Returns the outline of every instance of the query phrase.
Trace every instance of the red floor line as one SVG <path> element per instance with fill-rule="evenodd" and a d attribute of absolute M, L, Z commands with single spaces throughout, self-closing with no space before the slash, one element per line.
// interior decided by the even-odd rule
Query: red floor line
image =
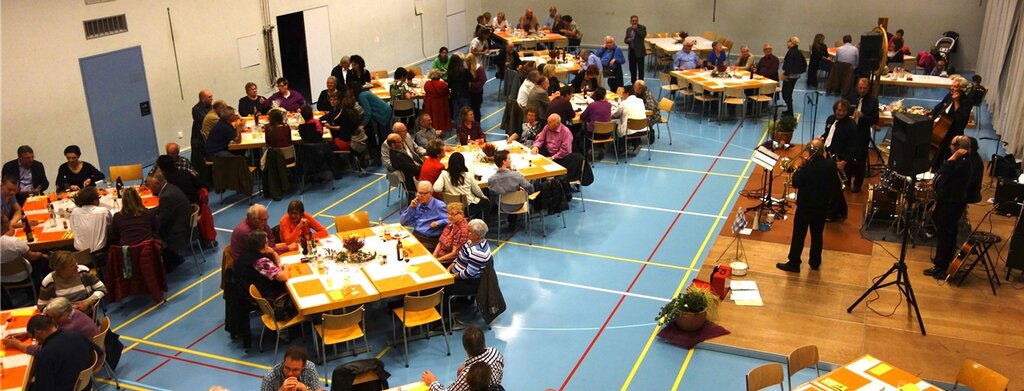
<path fill-rule="evenodd" d="M 263 378 L 263 376 L 237 370 L 197 361 L 163 354 L 154 352 L 139 348 L 135 348 L 134 351 L 165 358 L 169 360 L 174 360 L 215 369 L 261 379 Z"/>
<path fill-rule="evenodd" d="M 582 354 L 568 375 L 559 388 L 559 391 L 563 391 L 569 382 L 581 365 L 605 330 L 627 296 L 622 294 L 616 304 Z M 715 166 L 720 159 L 716 157 L 680 210 L 684 212 Z M 683 214 L 677 214 L 651 252 L 646 261 L 650 262 L 671 231 Z M 629 293 L 646 269 L 647 263 L 644 263 L 641 267 L 625 291 Z M 742 124 L 738 124 L 730 137 L 716 156 L 721 157 L 730 143 L 742 126 Z"/>
<path fill-rule="evenodd" d="M 186 349 L 190 349 L 196 344 L 200 342 L 204 339 L 218 330 L 225 324 L 223 322 L 187 346 Z M 170 359 L 167 359 L 153 368 L 134 381 L 141 382 L 145 378 L 169 362 L 170 362 Z M 177 357 L 183 352 L 178 352 L 173 356 Z"/>

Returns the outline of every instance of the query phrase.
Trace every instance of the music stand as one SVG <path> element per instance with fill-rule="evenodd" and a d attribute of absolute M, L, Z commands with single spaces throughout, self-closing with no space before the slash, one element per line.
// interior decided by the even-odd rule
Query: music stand
<path fill-rule="evenodd" d="M 867 289 L 854 303 L 847 308 L 847 313 L 852 313 L 852 310 L 859 304 L 872 292 L 890 286 L 895 285 L 901 294 L 905 297 L 908 304 L 913 308 L 917 318 L 922 336 L 927 334 L 925 328 L 920 312 L 917 300 L 910 282 L 907 266 L 905 261 L 909 239 L 909 228 L 904 226 L 902 232 L 902 239 L 899 259 L 891 266 L 889 270 L 877 278 L 872 286 Z M 908 195 L 905 199 L 904 210 L 908 210 L 913 207 L 913 204 L 916 197 L 915 190 L 916 181 L 914 176 L 908 176 L 909 182 L 908 191 Z M 885 282 L 889 276 L 895 273 L 895 281 Z"/>
<path fill-rule="evenodd" d="M 763 168 L 764 172 L 762 180 L 762 190 L 761 203 L 753 208 L 759 214 L 763 209 L 774 210 L 774 202 L 771 196 L 773 185 L 773 171 L 779 160 L 779 155 L 773 152 L 761 144 L 756 150 L 751 159 L 754 163 Z"/>

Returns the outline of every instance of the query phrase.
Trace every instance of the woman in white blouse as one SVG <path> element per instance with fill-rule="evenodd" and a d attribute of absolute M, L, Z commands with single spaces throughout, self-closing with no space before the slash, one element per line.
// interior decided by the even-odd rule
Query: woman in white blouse
<path fill-rule="evenodd" d="M 484 194 L 480 188 L 476 179 L 469 171 L 466 165 L 464 155 L 458 152 L 454 152 L 449 157 L 447 169 L 443 171 L 433 185 L 433 191 L 436 193 L 445 193 L 451 195 L 466 195 L 468 205 L 468 216 L 474 216 L 489 209 L 489 200 Z"/>

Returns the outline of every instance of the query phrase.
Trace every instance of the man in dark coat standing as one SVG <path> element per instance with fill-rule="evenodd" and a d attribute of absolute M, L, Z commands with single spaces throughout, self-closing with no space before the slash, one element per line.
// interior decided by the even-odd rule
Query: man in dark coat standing
<path fill-rule="evenodd" d="M 638 23 L 638 18 L 635 14 L 630 17 L 630 27 L 627 28 L 624 41 L 628 46 L 628 56 L 629 68 L 631 76 L 631 84 L 636 82 L 637 79 L 644 80 L 644 58 L 646 54 L 645 39 L 647 34 L 646 27 Z"/>
<path fill-rule="evenodd" d="M 852 193 L 860 193 L 869 162 L 868 152 L 873 132 L 873 126 L 877 124 L 879 119 L 878 99 L 870 94 L 870 85 L 867 78 L 860 78 L 857 83 L 856 94 L 850 97 L 852 111 L 850 115 L 857 125 L 857 149 L 863 153 L 858 158 L 857 164 L 850 166 L 847 171 L 852 182 Z"/>
<path fill-rule="evenodd" d="M 790 272 L 799 273 L 803 248 L 806 234 L 809 228 L 811 239 L 811 245 L 809 255 L 809 263 L 813 271 L 820 268 L 823 243 L 823 229 L 831 198 L 835 196 L 839 183 L 836 166 L 833 161 L 823 156 L 824 144 L 822 140 L 816 139 L 811 141 L 807 149 L 809 156 L 806 164 L 792 175 L 792 186 L 798 189 L 797 204 L 794 220 L 790 251 L 788 257 L 788 262 L 777 263 L 777 268 Z"/>

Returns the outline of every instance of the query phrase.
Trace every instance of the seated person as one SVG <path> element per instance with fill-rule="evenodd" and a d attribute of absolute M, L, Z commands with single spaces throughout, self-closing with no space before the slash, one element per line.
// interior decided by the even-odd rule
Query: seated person
<path fill-rule="evenodd" d="M 226 106 L 218 113 L 220 119 L 212 128 L 209 136 L 206 140 L 205 147 L 206 159 L 212 161 L 214 156 L 236 156 L 229 149 L 229 144 L 241 142 L 241 132 L 244 127 L 241 117 L 236 114 L 234 108 Z"/>
<path fill-rule="evenodd" d="M 253 230 L 246 235 L 244 247 L 239 257 L 235 258 L 233 268 L 237 282 L 247 295 L 249 285 L 255 285 L 262 297 L 273 303 L 280 297 L 289 295 L 285 284 L 289 277 L 288 271 L 280 266 L 280 257 L 274 248 L 271 239 L 264 230 Z"/>
<path fill-rule="evenodd" d="M 12 228 L 22 228 L 23 224 L 22 220 L 24 216 L 21 206 L 21 202 L 17 199 L 19 180 L 18 176 L 4 174 L 0 182 L 0 193 L 2 208 L 2 215 L 8 219 Z M 38 223 L 31 222 L 34 226 Z"/>
<path fill-rule="evenodd" d="M 298 91 L 290 90 L 288 80 L 283 77 L 276 79 L 277 91 L 264 101 L 264 109 L 279 107 L 290 112 L 296 112 L 307 103 L 304 98 Z"/>
<path fill-rule="evenodd" d="M 500 204 L 500 195 L 513 193 L 521 190 L 525 190 L 527 194 L 532 193 L 534 189 L 533 185 L 525 179 L 524 175 L 517 171 L 511 170 L 511 161 L 508 150 L 500 150 L 495 153 L 494 162 L 498 169 L 495 173 L 488 178 L 488 189 L 491 193 L 499 196 L 499 208 L 504 212 L 513 212 L 520 209 L 523 205 L 514 205 Z M 511 227 L 515 227 L 517 215 L 508 215 L 508 221 Z"/>
<path fill-rule="evenodd" d="M 94 356 L 102 356 L 102 350 L 84 336 L 59 329 L 52 319 L 46 315 L 38 314 L 29 319 L 26 328 L 28 333 L 41 347 L 35 355 L 32 365 L 32 374 L 35 380 L 30 386 L 30 390 L 72 390 L 77 382 L 80 373 L 90 368 L 94 362 Z"/>
<path fill-rule="evenodd" d="M 752 70 L 754 66 L 753 56 L 750 53 L 749 47 L 746 45 L 742 45 L 740 49 L 741 54 L 737 59 L 735 66 L 743 70 Z"/>
<path fill-rule="evenodd" d="M 414 227 L 413 234 L 429 251 L 433 252 L 437 244 L 443 229 L 448 223 L 448 217 L 445 204 L 432 196 L 433 183 L 422 181 L 417 184 L 416 197 L 411 201 L 409 207 L 401 213 L 400 221 L 402 225 Z"/>
<path fill-rule="evenodd" d="M 332 75 L 328 77 L 325 83 L 326 88 L 321 91 L 315 104 L 318 111 L 326 111 L 330 110 L 332 106 L 329 102 L 329 97 L 332 93 L 336 95 L 343 93 L 338 87 L 338 81 L 337 77 Z M 310 106 L 308 103 L 302 107 Z"/>
<path fill-rule="evenodd" d="M 260 204 L 254 204 L 248 208 L 245 219 L 238 224 L 231 233 L 231 256 L 236 259 L 240 256 L 246 247 L 246 241 L 251 231 L 263 231 L 267 237 L 268 245 L 279 253 L 297 249 L 298 245 L 284 243 L 276 244 L 272 229 L 268 224 L 269 217 L 266 207 Z"/>
<path fill-rule="evenodd" d="M 292 346 L 285 353 L 283 362 L 274 366 L 263 378 L 260 388 L 261 391 L 323 391 L 319 383 L 319 376 L 314 363 L 308 360 L 306 350 L 301 346 Z"/>
<path fill-rule="evenodd" d="M 364 128 L 360 125 L 361 119 L 359 112 L 355 109 L 355 99 L 350 94 L 346 94 L 344 98 L 340 99 L 334 94 L 329 98 L 333 105 L 337 101 L 336 108 L 326 115 L 327 121 L 327 127 L 330 131 L 337 151 L 350 151 L 360 169 L 364 168 L 369 164 L 370 158 L 369 151 L 366 143 L 368 138 Z"/>
<path fill-rule="evenodd" d="M 258 85 L 253 82 L 247 82 L 245 86 L 246 95 L 239 99 L 237 109 L 239 113 L 246 116 L 253 115 L 259 115 L 265 113 L 264 104 L 267 99 L 258 94 Z"/>
<path fill-rule="evenodd" d="M 312 144 L 318 144 L 323 142 L 323 136 L 324 130 L 321 121 L 315 118 L 313 108 L 307 104 L 300 109 L 300 113 L 303 119 L 304 123 L 298 126 L 298 130 L 303 143 Z"/>
<path fill-rule="evenodd" d="M 74 235 L 73 243 L 76 250 L 89 250 L 99 260 L 106 260 L 105 254 L 107 245 L 107 232 L 111 222 L 111 214 L 108 208 L 100 206 L 100 198 L 96 187 L 88 187 L 79 191 L 75 198 L 76 208 L 72 210 L 69 219 L 70 228 Z"/>
<path fill-rule="evenodd" d="M 11 262 L 22 262 L 26 263 L 27 272 L 13 274 L 0 277 L 0 283 L 6 284 L 20 282 L 31 276 L 33 281 L 38 284 L 46 274 L 49 269 L 48 263 L 49 257 L 45 254 L 40 252 L 32 251 L 25 239 L 14 236 L 15 232 L 11 227 L 9 219 L 5 216 L 0 216 L 0 252 L 0 264 Z M 3 295 L 4 303 L 8 303 L 9 295 Z"/>
<path fill-rule="evenodd" d="M 148 176 L 145 184 L 159 200 L 156 210 L 159 221 L 159 230 L 158 235 L 164 244 L 162 251 L 162 260 L 168 271 L 172 270 L 184 261 L 182 255 L 187 250 L 190 228 L 190 218 L 192 207 L 186 195 L 176 186 L 168 183 L 162 173 L 157 172 Z"/>
<path fill-rule="evenodd" d="M 504 356 L 495 348 L 486 346 L 483 329 L 475 325 L 470 325 L 464 329 L 462 339 L 467 358 L 459 367 L 455 381 L 447 388 L 438 382 L 436 376 L 429 371 L 424 371 L 420 379 L 433 390 L 488 390 L 490 386 L 500 385 L 503 377 L 504 363 Z"/>
<path fill-rule="evenodd" d="M 462 245 L 468 241 L 468 224 L 464 214 L 464 205 L 459 202 L 453 202 L 446 205 L 449 222 L 443 230 L 438 240 L 437 245 L 433 252 L 433 256 L 440 262 L 446 265 L 452 262 L 457 255 Z"/>
<path fill-rule="evenodd" d="M 617 134 L 621 137 L 637 133 L 645 132 L 647 130 L 628 130 L 628 119 L 646 119 L 646 107 L 643 100 L 640 96 L 633 94 L 633 86 L 624 86 L 622 100 L 613 116 L 619 120 L 619 125 Z M 636 154 L 642 146 L 641 140 L 637 139 L 631 139 L 632 154 Z M 623 148 L 624 144 L 620 142 L 619 146 Z"/>
<path fill-rule="evenodd" d="M 156 162 L 157 167 L 163 175 L 167 182 L 175 186 L 183 192 L 191 204 L 199 204 L 199 190 L 209 188 L 199 177 L 177 168 L 172 157 L 168 155 L 161 155 Z"/>
<path fill-rule="evenodd" d="M 612 109 L 611 103 L 606 100 L 606 90 L 603 88 L 598 88 L 592 95 L 593 102 L 589 104 L 585 110 L 580 114 L 580 120 L 584 123 L 586 123 L 586 130 L 592 134 L 595 122 L 607 122 L 611 121 Z"/>
<path fill-rule="evenodd" d="M 56 181 L 57 191 L 60 192 L 67 190 L 76 191 L 82 188 L 95 185 L 95 183 L 105 178 L 104 174 L 89 163 L 80 160 L 81 152 L 80 148 L 76 145 L 71 145 L 65 148 L 64 152 L 67 162 L 59 166 Z"/>
<path fill-rule="evenodd" d="M 441 172 L 438 178 L 433 185 L 433 191 L 436 193 L 442 193 L 452 195 L 464 195 L 469 203 L 468 208 L 470 216 L 481 214 L 485 211 L 489 210 L 489 201 L 479 186 L 477 181 L 473 174 L 467 168 L 464 155 L 458 152 L 454 152 L 449 157 L 447 168 Z"/>
<path fill-rule="evenodd" d="M 779 72 L 780 62 L 777 56 L 772 54 L 773 50 L 772 45 L 766 43 L 763 48 L 764 55 L 757 63 L 755 73 L 770 79 L 777 81 L 779 81 Z"/>
<path fill-rule="evenodd" d="M 43 309 L 42 313 L 50 318 L 61 330 L 81 335 L 91 340 L 99 333 L 99 329 L 93 319 L 87 314 L 73 307 L 70 301 L 62 297 L 58 297 L 50 301 L 51 302 Z M 16 349 L 31 355 L 35 355 L 41 348 L 41 344 L 28 344 L 21 342 L 28 335 L 9 335 L 3 341 L 4 347 Z"/>
<path fill-rule="evenodd" d="M 574 91 L 572 87 L 567 85 L 563 85 L 551 100 L 548 106 L 547 114 L 558 114 L 565 122 L 570 123 L 575 118 L 576 114 L 570 101 Z"/>
<path fill-rule="evenodd" d="M 507 137 L 507 142 L 519 141 L 522 144 L 528 147 L 532 146 L 537 137 L 540 133 L 544 125 L 538 121 L 537 109 L 533 107 L 528 107 L 524 110 L 525 118 L 520 132 L 514 132 Z"/>
<path fill-rule="evenodd" d="M 17 193 L 16 198 L 19 203 L 24 203 L 27 198 L 30 194 L 41 194 L 48 188 L 49 184 L 44 167 L 42 163 L 34 159 L 34 151 L 30 146 L 26 145 L 18 146 L 17 153 L 17 158 L 9 161 L 4 164 L 2 170 L 2 176 L 6 177 L 11 176 L 17 179 Z"/>
<path fill-rule="evenodd" d="M 107 242 L 111 245 L 124 245 L 131 246 L 147 240 L 155 239 L 159 230 L 159 222 L 157 214 L 144 206 L 140 196 L 135 188 L 129 187 L 122 192 L 122 209 L 115 214 L 112 219 Z"/>
<path fill-rule="evenodd" d="M 432 123 L 432 117 L 427 113 L 422 113 L 417 121 L 417 129 L 415 135 L 415 141 L 417 145 L 425 148 L 430 141 L 435 140 L 439 140 L 443 142 L 443 131 L 433 128 Z"/>
<path fill-rule="evenodd" d="M 45 277 L 40 288 L 37 305 L 40 310 L 46 307 L 55 297 L 62 297 L 70 301 L 76 309 L 93 317 L 95 307 L 106 294 L 106 288 L 103 282 L 89 271 L 89 268 L 78 264 L 73 253 L 66 251 L 58 251 L 51 254 L 51 266 L 54 271 Z"/>
<path fill-rule="evenodd" d="M 426 146 L 426 157 L 423 162 L 418 178 L 422 181 L 426 181 L 433 184 L 439 177 L 441 172 L 445 170 L 445 166 L 441 161 L 445 154 L 444 144 L 439 140 L 434 140 Z M 437 197 L 441 197 L 438 193 Z"/>
<path fill-rule="evenodd" d="M 548 116 L 547 124 L 544 129 L 537 138 L 532 147 L 532 152 L 535 154 L 540 153 L 557 161 L 572 153 L 572 142 L 573 138 L 571 132 L 561 121 L 559 114 L 552 114 Z"/>
<path fill-rule="evenodd" d="M 673 60 L 673 69 L 682 70 L 695 69 L 698 65 L 698 56 L 696 52 L 692 50 L 694 44 L 693 40 L 688 39 L 684 39 L 683 48 L 672 56 Z"/>
<path fill-rule="evenodd" d="M 721 66 L 727 65 L 728 59 L 727 53 L 723 50 L 721 41 L 717 41 L 713 43 L 712 51 L 708 55 L 704 62 L 704 66 L 709 69 Z"/>
<path fill-rule="evenodd" d="M 398 171 L 402 173 L 405 180 L 404 184 L 407 192 L 412 193 L 416 187 L 416 176 L 418 176 L 421 170 L 421 165 L 416 162 L 417 156 L 414 157 L 414 152 L 411 152 L 399 134 L 395 133 L 390 133 L 387 138 L 387 144 L 386 155 L 383 154 L 384 148 L 382 148 L 382 156 L 389 156 L 388 163 L 390 171 Z M 396 127 L 402 123 L 395 123 Z"/>
<path fill-rule="evenodd" d="M 305 211 L 303 202 L 299 200 L 294 200 L 289 203 L 287 210 L 287 214 L 280 219 L 280 229 L 282 242 L 289 245 L 298 243 L 300 239 L 310 236 L 320 238 L 328 236 L 328 233 L 323 225 L 316 220 L 313 216 Z"/>
<path fill-rule="evenodd" d="M 586 71 L 578 74 L 574 78 L 571 84 L 573 91 L 578 91 L 581 93 L 586 94 L 598 89 L 600 80 L 599 75 L 600 71 L 598 66 L 591 65 L 586 68 Z"/>
<path fill-rule="evenodd" d="M 475 219 L 468 222 L 468 240 L 461 246 L 453 263 L 448 267 L 448 271 L 454 275 L 454 284 L 446 288 L 446 295 L 476 295 L 483 270 L 491 265 L 491 250 L 486 237 L 488 230 L 487 224 L 482 219 Z"/>
<path fill-rule="evenodd" d="M 475 119 L 475 114 L 469 106 L 465 106 L 460 111 L 460 116 L 461 120 L 457 129 L 457 132 L 460 145 L 466 145 L 470 143 L 481 144 L 486 141 L 484 134 L 479 123 Z"/>

